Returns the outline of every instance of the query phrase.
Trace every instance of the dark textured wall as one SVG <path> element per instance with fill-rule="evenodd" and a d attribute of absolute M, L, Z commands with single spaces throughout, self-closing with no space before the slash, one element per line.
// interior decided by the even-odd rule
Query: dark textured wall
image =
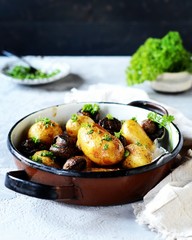
<path fill-rule="evenodd" d="M 32 54 L 35 55 L 130 55 L 149 37 L 162 37 L 170 30 L 180 31 L 185 47 L 192 52 L 192 0 L 186 0 L 114 0 L 110 1 L 104 0 L 82 1 L 64 0 L 0 0 L 0 50 L 5 49 L 10 50 L 22 55 Z"/>

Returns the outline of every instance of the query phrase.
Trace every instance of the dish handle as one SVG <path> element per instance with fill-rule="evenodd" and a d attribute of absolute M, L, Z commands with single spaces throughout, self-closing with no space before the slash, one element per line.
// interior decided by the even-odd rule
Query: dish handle
<path fill-rule="evenodd" d="M 34 182 L 29 180 L 29 178 L 27 174 L 24 170 L 19 170 L 15 171 L 11 171 L 6 174 L 5 181 L 5 186 L 10 189 L 16 192 L 26 195 L 42 199 L 55 200 L 59 200 L 76 199 L 76 190 L 74 186 L 75 185 L 67 186 L 52 186 Z"/>
<path fill-rule="evenodd" d="M 162 106 L 154 102 L 146 101 L 139 100 L 137 101 L 133 101 L 129 103 L 128 104 L 128 105 L 137 107 L 144 108 L 144 109 L 152 111 L 162 115 L 168 115 L 168 111 Z"/>

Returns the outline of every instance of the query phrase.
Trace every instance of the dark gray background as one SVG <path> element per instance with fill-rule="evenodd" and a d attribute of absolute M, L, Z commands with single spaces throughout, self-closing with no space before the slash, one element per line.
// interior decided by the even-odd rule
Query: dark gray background
<path fill-rule="evenodd" d="M 192 51 L 192 0 L 150 0 L 114 0 L 110 1 L 104 0 L 82 1 L 64 0 L 0 0 L 0 50 L 4 49 L 12 51 L 22 55 L 32 54 L 33 55 L 130 55 L 149 37 L 162 37 L 170 30 L 179 31 L 183 39 L 183 43 L 188 50 Z"/>

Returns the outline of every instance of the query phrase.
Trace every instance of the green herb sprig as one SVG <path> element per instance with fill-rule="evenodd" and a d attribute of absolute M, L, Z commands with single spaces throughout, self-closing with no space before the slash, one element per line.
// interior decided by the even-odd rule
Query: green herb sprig
<path fill-rule="evenodd" d="M 86 104 L 82 107 L 82 111 L 87 112 L 88 112 L 94 115 L 95 113 L 99 112 L 100 108 L 98 104 Z"/>
<path fill-rule="evenodd" d="M 54 124 L 49 118 L 45 117 L 46 118 L 40 118 L 35 120 L 35 122 L 42 122 L 44 124 L 45 128 L 48 128 L 50 126 L 54 126 Z"/>
<path fill-rule="evenodd" d="M 72 114 L 71 118 L 72 122 L 77 122 L 78 119 L 78 115 L 76 114 Z"/>
<path fill-rule="evenodd" d="M 175 119 L 174 116 L 170 115 L 164 115 L 162 116 L 154 112 L 150 112 L 147 117 L 150 120 L 159 124 L 159 127 L 163 127 L 167 128 L 168 125 Z"/>
<path fill-rule="evenodd" d="M 107 114 L 106 117 L 108 120 L 113 120 L 114 118 L 111 114 Z"/>
<path fill-rule="evenodd" d="M 105 134 L 102 139 L 103 140 L 108 141 L 112 141 L 112 137 L 108 134 Z"/>

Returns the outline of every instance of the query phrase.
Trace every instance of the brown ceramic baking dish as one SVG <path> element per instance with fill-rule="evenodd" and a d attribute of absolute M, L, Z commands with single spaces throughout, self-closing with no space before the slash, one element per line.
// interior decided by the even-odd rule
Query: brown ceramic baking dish
<path fill-rule="evenodd" d="M 172 123 L 167 137 L 163 139 L 162 144 L 169 152 L 164 154 L 151 163 L 147 165 L 131 169 L 123 170 L 92 172 L 86 172 L 70 170 L 64 170 L 46 166 L 33 161 L 22 155 L 18 148 L 21 140 L 29 127 L 39 116 L 43 117 L 47 117 L 61 124 L 65 122 L 70 118 L 72 114 L 77 112 L 81 108 L 84 103 L 71 103 L 50 107 L 30 114 L 19 121 L 13 126 L 8 135 L 8 147 L 14 158 L 18 170 L 6 173 L 5 185 L 10 189 L 23 194 L 39 198 L 60 201 L 71 204 L 94 206 L 123 204 L 141 200 L 145 194 L 167 175 L 177 163 L 176 157 L 182 148 L 183 140 L 180 132 L 176 125 Z M 119 119 L 128 119 L 134 116 L 140 121 L 147 118 L 148 113 L 152 111 L 162 115 L 167 114 L 167 112 L 161 105 L 146 101 L 135 101 L 128 104 L 110 103 L 102 102 L 98 103 L 103 114 L 108 113 Z"/>

